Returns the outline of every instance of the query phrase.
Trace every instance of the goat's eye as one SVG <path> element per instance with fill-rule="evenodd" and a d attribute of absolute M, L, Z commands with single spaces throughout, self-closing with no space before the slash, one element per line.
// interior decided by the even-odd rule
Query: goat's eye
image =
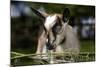
<path fill-rule="evenodd" d="M 53 28 L 53 32 L 57 34 L 58 33 L 60 32 L 61 28 L 61 26 L 59 25 L 54 27 Z"/>

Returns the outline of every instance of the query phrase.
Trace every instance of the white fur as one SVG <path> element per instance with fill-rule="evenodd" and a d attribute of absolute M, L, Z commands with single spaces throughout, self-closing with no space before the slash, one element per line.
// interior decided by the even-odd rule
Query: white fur
<path fill-rule="evenodd" d="M 56 18 L 56 14 L 52 16 L 48 16 L 46 19 L 45 24 L 44 24 L 47 30 L 49 31 L 53 26 L 56 22 L 55 21 L 57 17 Z"/>

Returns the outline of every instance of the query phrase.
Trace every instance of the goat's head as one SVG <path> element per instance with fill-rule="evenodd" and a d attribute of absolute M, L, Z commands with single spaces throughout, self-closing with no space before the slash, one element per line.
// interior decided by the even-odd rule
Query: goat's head
<path fill-rule="evenodd" d="M 56 40 L 56 36 L 61 32 L 63 25 L 63 24 L 68 22 L 70 16 L 70 12 L 68 8 L 65 8 L 63 12 L 63 14 L 54 14 L 50 15 L 46 13 L 40 12 L 32 8 L 31 8 L 33 12 L 39 16 L 40 18 L 45 20 L 44 24 L 43 22 L 44 27 L 44 31 L 45 31 L 47 37 L 47 41 L 46 44 L 49 48 L 47 49 L 51 49 L 50 50 L 54 48 L 56 44 L 54 44 L 55 40 Z"/>

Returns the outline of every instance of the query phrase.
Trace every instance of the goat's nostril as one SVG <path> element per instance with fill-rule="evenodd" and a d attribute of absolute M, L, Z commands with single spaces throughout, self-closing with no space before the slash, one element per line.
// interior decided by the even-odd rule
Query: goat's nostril
<path fill-rule="evenodd" d="M 56 47 L 55 46 L 51 44 L 49 43 L 50 42 L 46 43 L 46 46 L 48 50 L 52 50 Z"/>

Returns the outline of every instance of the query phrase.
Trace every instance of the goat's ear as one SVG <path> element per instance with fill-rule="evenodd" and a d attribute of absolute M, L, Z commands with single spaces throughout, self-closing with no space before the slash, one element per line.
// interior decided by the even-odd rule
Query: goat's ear
<path fill-rule="evenodd" d="M 67 8 L 65 8 L 63 12 L 62 20 L 65 22 L 67 22 L 69 20 L 70 14 L 70 10 Z"/>
<path fill-rule="evenodd" d="M 41 12 L 31 7 L 29 8 L 38 16 L 42 19 L 45 19 L 47 16 L 47 14 L 43 12 Z"/>

